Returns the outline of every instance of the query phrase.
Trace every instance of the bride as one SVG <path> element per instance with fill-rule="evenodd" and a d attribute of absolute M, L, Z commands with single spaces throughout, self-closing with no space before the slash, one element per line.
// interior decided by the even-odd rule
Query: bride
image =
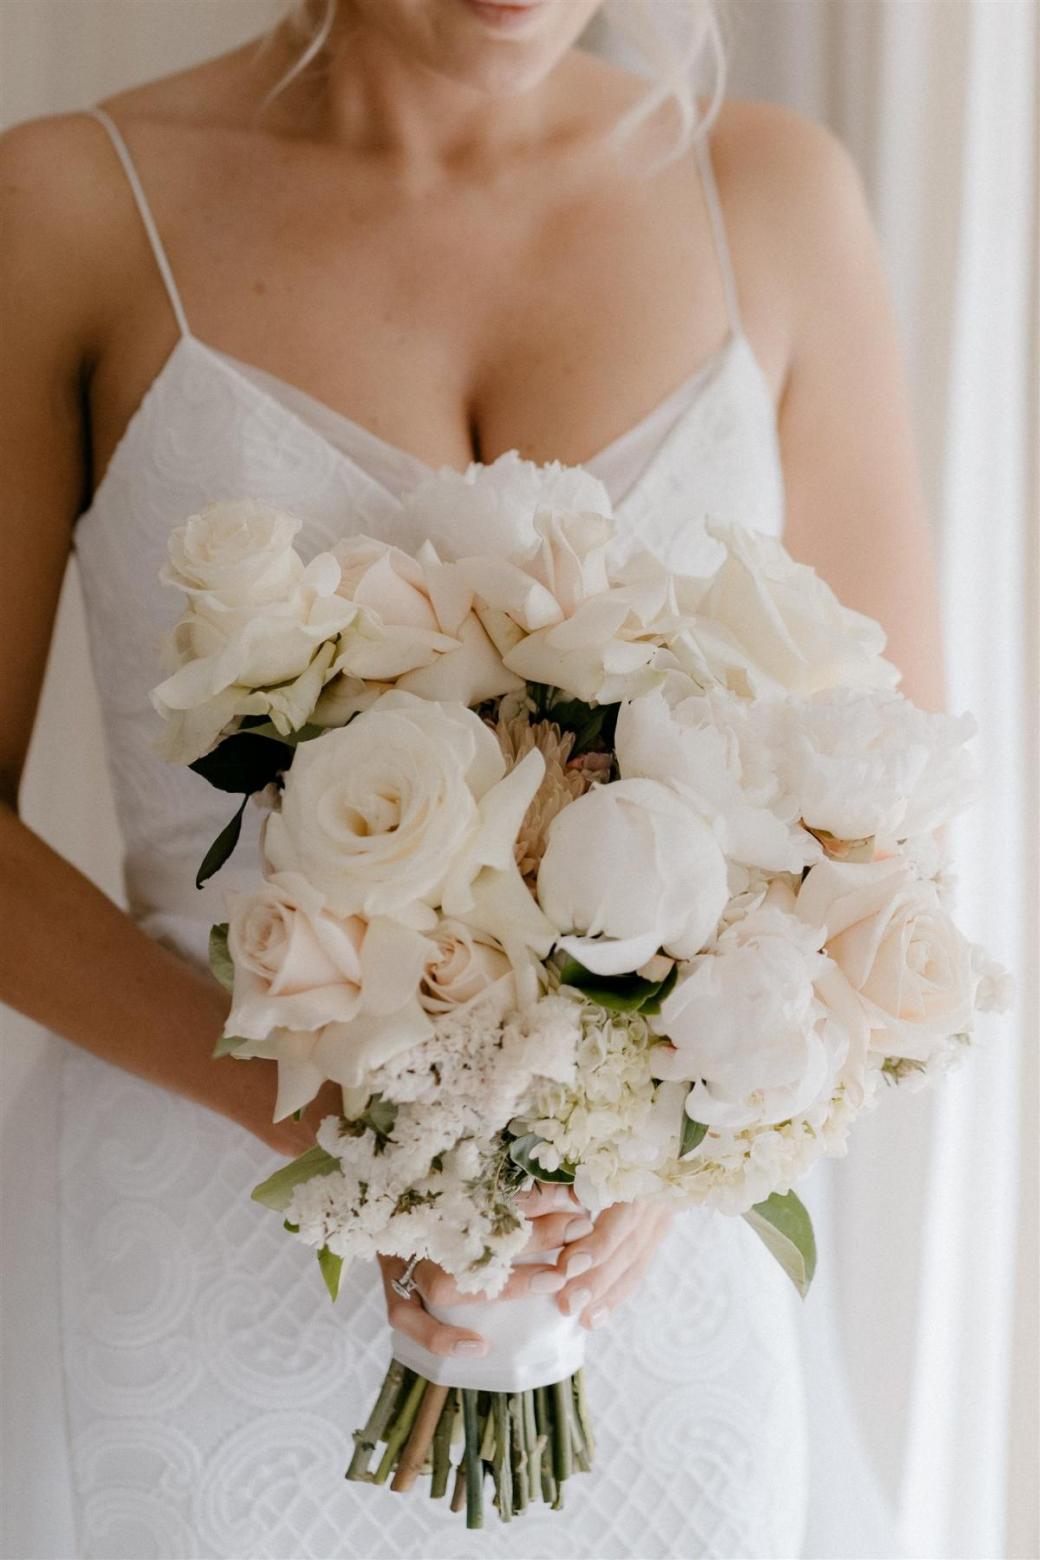
<path fill-rule="evenodd" d="M 157 759 L 148 691 L 158 680 L 157 646 L 175 608 L 157 582 L 169 529 L 210 499 L 251 495 L 301 512 L 311 553 L 349 529 L 395 538 L 404 494 L 428 471 L 501 455 L 585 465 L 608 486 L 626 546 L 649 546 L 677 567 L 695 568 L 706 514 L 718 513 L 783 536 L 852 605 L 883 621 L 908 694 L 933 709 L 942 701 L 932 563 L 893 314 L 862 187 L 847 152 L 825 128 L 773 105 L 694 97 L 694 71 L 719 34 L 704 0 L 321 0 L 294 6 L 263 40 L 76 113 L 19 124 L 0 139 L 3 510 L 0 855 L 6 909 L 0 997 L 62 1038 L 50 1133 L 37 1142 L 11 1250 L 55 1251 L 51 1281 L 5 1308 L 33 1370 L 14 1397 L 21 1461 L 9 1473 L 22 1554 L 98 1557 L 604 1556 L 790 1557 L 802 1552 L 809 1488 L 798 1336 L 786 1282 L 739 1220 L 617 1206 L 592 1222 L 546 1195 L 533 1208 L 536 1249 L 565 1244 L 560 1262 L 524 1265 L 510 1291 L 539 1286 L 594 1331 L 590 1377 L 601 1440 L 597 1470 L 558 1513 L 471 1537 L 437 1505 L 342 1481 L 351 1435 L 382 1375 L 387 1318 L 439 1352 L 480 1352 L 479 1333 L 437 1325 L 423 1305 L 449 1281 L 426 1263 L 408 1301 L 389 1287 L 400 1265 L 355 1272 L 334 1311 L 298 1250 L 247 1194 L 338 1105 L 328 1089 L 300 1120 L 273 1125 L 274 1069 L 209 1060 L 227 1005 L 205 968 L 205 934 L 237 876 L 229 869 L 197 894 L 192 875 L 226 808 L 198 779 Z M 125 851 L 126 915 L 18 820 L 16 796 L 70 548 L 79 560 Z M 626 39 L 625 67 L 588 50 L 586 28 L 605 24 Z M 248 879 L 257 819 L 238 858 Z"/>

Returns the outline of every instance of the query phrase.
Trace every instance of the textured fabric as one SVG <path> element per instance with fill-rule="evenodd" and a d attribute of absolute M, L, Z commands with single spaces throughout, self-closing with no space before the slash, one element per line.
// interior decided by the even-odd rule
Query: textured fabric
<path fill-rule="evenodd" d="M 328 1303 L 312 1259 L 248 1193 L 278 1162 L 257 1140 L 227 1121 L 69 1047 L 64 1066 L 59 1156 L 61 1342 L 79 1541 L 83 1557 L 249 1557 L 293 1560 L 388 1556 L 791 1557 L 799 1551 L 804 1520 L 805 1442 L 793 1290 L 744 1224 L 698 1210 L 678 1217 L 635 1301 L 590 1340 L 589 1378 L 598 1431 L 597 1471 L 568 1489 L 568 1509 L 471 1535 L 438 1504 L 343 1482 L 352 1431 L 364 1416 L 386 1365 L 388 1330 L 375 1268 L 356 1266 L 335 1309 Z M 415 461 L 385 444 L 369 467 L 361 463 L 356 424 L 198 341 L 185 330 L 126 430 L 75 537 L 116 798 L 125 839 L 128 903 L 147 931 L 202 963 L 209 921 L 223 917 L 223 892 L 255 874 L 258 813 L 250 808 L 236 860 L 199 894 L 191 885 L 198 861 L 229 813 L 228 799 L 154 756 L 149 688 L 159 679 L 158 647 L 179 606 L 157 580 L 170 529 L 206 501 L 249 495 L 294 509 L 305 521 L 301 550 L 308 555 L 361 530 L 412 548 L 391 474 Z M 780 533 L 783 496 L 773 407 L 765 378 L 736 319 L 726 344 L 691 382 L 697 389 L 659 426 L 654 447 L 614 477 L 623 551 L 642 544 L 685 569 L 702 567 L 713 552 L 702 523 L 713 512 Z"/>

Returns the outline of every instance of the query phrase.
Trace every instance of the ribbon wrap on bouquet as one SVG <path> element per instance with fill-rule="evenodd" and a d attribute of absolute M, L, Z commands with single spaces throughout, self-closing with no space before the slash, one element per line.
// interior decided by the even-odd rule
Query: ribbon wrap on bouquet
<path fill-rule="evenodd" d="M 436 1355 L 395 1328 L 392 1338 L 393 1356 L 403 1364 L 434 1384 L 513 1394 L 565 1380 L 583 1366 L 587 1333 L 578 1316 L 565 1316 L 558 1307 L 555 1295 L 529 1295 L 514 1299 L 465 1302 L 448 1305 L 426 1304 L 426 1310 L 440 1322 L 479 1333 L 489 1343 L 489 1352 L 481 1358 Z M 556 1254 L 543 1252 L 517 1261 L 553 1262 Z"/>

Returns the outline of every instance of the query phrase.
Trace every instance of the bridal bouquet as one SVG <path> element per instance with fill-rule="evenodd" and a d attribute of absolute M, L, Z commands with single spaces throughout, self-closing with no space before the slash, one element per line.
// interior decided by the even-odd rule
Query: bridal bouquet
<path fill-rule="evenodd" d="M 408 1488 L 421 1471 L 479 1526 L 488 1475 L 501 1519 L 542 1498 L 558 1507 L 569 1472 L 590 1466 L 594 1441 L 581 1385 L 583 1330 L 546 1296 L 493 1304 L 530 1233 L 516 1197 L 536 1181 L 566 1182 L 592 1215 L 618 1200 L 665 1199 L 745 1216 L 805 1293 L 816 1261 L 810 1221 L 791 1187 L 819 1156 L 844 1153 L 849 1129 L 887 1084 L 917 1083 L 944 1071 L 969 1039 L 976 1010 L 1005 1005 L 1007 978 L 950 920 L 937 829 L 970 798 L 969 718 L 925 713 L 900 696 L 879 625 L 841 605 L 820 579 L 773 540 L 734 524 L 708 523 L 716 561 L 702 577 L 675 575 L 647 553 L 623 561 L 606 491 L 583 470 L 527 464 L 516 455 L 428 479 L 404 502 L 399 527 L 411 550 L 354 534 L 306 564 L 294 546 L 301 522 L 255 501 L 212 505 L 174 532 L 164 578 L 187 597 L 170 645 L 170 675 L 154 692 L 168 754 L 243 801 L 200 867 L 200 884 L 231 854 L 250 795 L 263 806 L 262 874 L 251 891 L 227 895 L 228 920 L 211 931 L 211 965 L 232 996 L 220 1053 L 278 1063 L 277 1120 L 303 1108 L 327 1079 L 342 1087 L 343 1111 L 322 1121 L 315 1146 L 254 1191 L 316 1255 L 333 1299 L 346 1261 L 379 1253 L 431 1259 L 488 1302 L 464 1317 L 493 1343 L 487 1359 L 445 1361 L 398 1333 L 383 1390 L 357 1440 L 350 1476 Z"/>

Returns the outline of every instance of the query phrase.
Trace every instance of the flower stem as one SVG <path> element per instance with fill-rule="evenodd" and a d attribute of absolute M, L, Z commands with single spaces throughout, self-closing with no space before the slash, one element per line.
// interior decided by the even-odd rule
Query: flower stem
<path fill-rule="evenodd" d="M 403 1444 L 409 1434 L 428 1384 L 425 1378 L 416 1375 L 413 1381 L 400 1411 L 387 1437 L 386 1449 L 375 1473 L 373 1482 L 380 1484 L 384 1483 L 395 1464 Z"/>
<path fill-rule="evenodd" d="M 548 1390 L 544 1387 L 537 1387 L 534 1393 L 537 1430 L 542 1448 L 540 1463 L 540 1472 L 543 1502 L 551 1505 L 555 1503 L 557 1492 L 556 1482 L 553 1471 L 553 1441 L 552 1424 L 550 1416 Z"/>
<path fill-rule="evenodd" d="M 349 1479 L 370 1481 L 372 1476 L 369 1470 L 370 1459 L 383 1433 L 405 1378 L 405 1368 L 399 1361 L 392 1359 L 371 1414 L 363 1429 L 355 1432 L 355 1450 L 345 1477 Z"/>
<path fill-rule="evenodd" d="M 557 1483 L 561 1486 L 571 1474 L 573 1468 L 569 1405 L 571 1394 L 569 1381 L 554 1383 L 551 1389 L 552 1396 L 554 1424 L 553 1453 L 554 1473 Z"/>
<path fill-rule="evenodd" d="M 404 1492 L 412 1487 L 423 1466 L 448 1395 L 448 1387 L 428 1383 L 390 1487 L 396 1492 Z"/>
<path fill-rule="evenodd" d="M 472 1529 L 483 1527 L 483 1502 L 482 1493 L 483 1469 L 480 1457 L 480 1431 L 477 1412 L 477 1392 L 472 1389 L 462 1389 L 462 1398 L 465 1435 L 465 1448 L 464 1455 L 466 1490 L 467 1528 Z"/>
<path fill-rule="evenodd" d="M 511 1481 L 510 1442 L 510 1424 L 508 1414 L 508 1399 L 505 1393 L 495 1393 L 493 1401 L 493 1411 L 495 1434 L 493 1469 L 496 1489 L 496 1496 L 500 1518 L 504 1523 L 512 1519 L 513 1507 Z"/>
<path fill-rule="evenodd" d="M 457 1408 L 457 1390 L 452 1388 L 444 1405 L 434 1434 L 433 1445 L 433 1466 L 430 1492 L 431 1498 L 442 1498 L 446 1494 L 451 1467 L 451 1442 Z"/>

